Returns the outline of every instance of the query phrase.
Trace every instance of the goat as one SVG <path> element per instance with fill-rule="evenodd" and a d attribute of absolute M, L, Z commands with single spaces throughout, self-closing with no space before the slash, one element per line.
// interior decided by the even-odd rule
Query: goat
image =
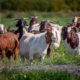
<path fill-rule="evenodd" d="M 53 21 L 48 20 L 49 23 L 50 21 L 50 25 L 51 25 L 54 30 L 55 28 L 56 34 L 56 39 L 57 37 L 56 43 L 53 43 L 53 44 L 55 47 L 56 50 L 60 45 L 61 37 L 62 26 L 59 26 L 58 24 L 51 22 Z"/>
<path fill-rule="evenodd" d="M 60 35 L 61 37 L 60 33 L 61 35 L 60 30 L 59 32 L 56 28 L 52 27 L 50 23 L 49 22 L 51 21 L 47 20 L 49 21 L 45 21 L 43 20 L 40 24 L 40 29 L 39 30 L 41 33 L 44 32 L 45 29 L 47 28 L 51 28 L 55 30 L 56 37 L 57 39 L 56 38 L 56 43 L 54 43 L 52 44 L 56 47 L 54 48 L 58 48 L 60 44 L 61 39 Z M 48 50 L 47 48 L 47 54 L 49 58 L 50 56 L 51 48 L 52 42 L 49 44 Z"/>
<path fill-rule="evenodd" d="M 80 33 L 79 31 L 78 33 L 78 29 L 75 27 L 69 27 L 69 28 L 65 26 L 62 28 L 62 34 L 61 32 L 63 40 L 65 40 L 65 44 L 67 49 L 67 53 L 70 55 L 74 52 L 75 54 L 75 52 L 79 54 L 80 56 L 80 49 L 79 51 L 80 47 L 80 41 L 79 43 L 80 37 L 80 35 L 79 37 Z"/>
<path fill-rule="evenodd" d="M 57 41 L 56 40 L 56 38 L 55 31 L 50 29 L 46 29 L 46 32 L 34 35 L 35 34 L 28 33 L 27 35 L 27 33 L 25 30 L 24 33 L 20 40 L 20 53 L 23 64 L 24 62 L 24 58 L 25 56 L 28 60 L 29 58 L 29 63 L 32 64 L 33 56 L 35 60 L 36 57 L 41 57 L 41 62 L 42 62 L 46 54 L 48 46 L 49 46 L 49 43 Z M 31 34 L 30 37 L 28 34 Z"/>
<path fill-rule="evenodd" d="M 9 58 L 7 59 L 11 59 L 11 55 L 15 54 L 14 55 L 14 60 L 18 59 L 17 58 L 17 57 L 19 50 L 19 42 L 17 37 L 14 33 L 10 32 L 6 32 L 2 34 L 0 34 L 0 55 L 3 57 L 1 57 L 3 61 L 5 56 L 5 55 Z"/>
<path fill-rule="evenodd" d="M 19 41 L 21 37 L 23 32 L 23 27 L 24 27 L 28 26 L 27 22 L 24 20 L 28 18 L 20 18 L 22 19 L 18 18 L 20 19 L 14 19 L 19 21 L 17 22 L 16 27 L 18 27 L 18 29 L 16 30 L 10 30 L 9 31 L 10 27 L 6 30 L 9 32 L 12 32 L 17 35 Z"/>
<path fill-rule="evenodd" d="M 2 24 L 0 24 L 0 34 L 5 33 L 3 32 L 7 32 L 7 31 L 4 25 Z"/>
<path fill-rule="evenodd" d="M 28 29 L 28 32 L 36 34 L 40 33 L 39 30 L 40 26 L 39 25 L 39 21 L 36 19 L 40 17 L 37 16 L 35 17 L 31 17 L 31 19 L 29 25 L 30 25 Z"/>

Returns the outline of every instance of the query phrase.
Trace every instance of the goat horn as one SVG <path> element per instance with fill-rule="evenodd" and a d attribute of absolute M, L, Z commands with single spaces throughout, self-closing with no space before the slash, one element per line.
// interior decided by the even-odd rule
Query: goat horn
<path fill-rule="evenodd" d="M 36 18 L 40 18 L 42 17 L 36 16 L 34 17 Z"/>

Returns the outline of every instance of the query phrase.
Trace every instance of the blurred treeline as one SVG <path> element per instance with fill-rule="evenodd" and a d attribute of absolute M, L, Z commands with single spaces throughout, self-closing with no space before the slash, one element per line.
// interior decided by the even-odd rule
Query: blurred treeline
<path fill-rule="evenodd" d="M 53 11 L 57 12 L 61 10 L 66 11 L 70 10 L 73 11 L 80 11 L 80 0 L 0 0 L 0 8 L 1 6 L 0 10 L 3 12 L 7 10 L 20 11 L 34 11 L 32 10 L 41 11 L 47 11 L 48 12 Z"/>

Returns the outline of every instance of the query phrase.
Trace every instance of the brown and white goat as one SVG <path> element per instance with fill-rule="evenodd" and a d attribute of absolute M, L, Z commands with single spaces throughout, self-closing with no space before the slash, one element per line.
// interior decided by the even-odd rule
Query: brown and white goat
<path fill-rule="evenodd" d="M 69 28 L 65 26 L 65 27 L 62 28 L 62 37 L 64 41 L 65 39 L 65 44 L 67 49 L 67 53 L 70 55 L 73 53 L 78 53 L 80 56 L 80 32 L 76 32 L 79 30 L 75 27 L 71 27 Z"/>
<path fill-rule="evenodd" d="M 61 35 L 59 34 L 61 34 L 56 28 L 52 27 L 50 23 L 48 22 L 50 21 L 42 21 L 40 24 L 40 29 L 39 30 L 41 33 L 45 31 L 46 28 L 50 28 L 55 30 L 56 38 L 56 42 L 52 44 L 56 47 L 54 48 L 58 48 L 60 44 L 61 39 Z M 47 54 L 49 58 L 50 56 L 51 48 L 52 42 L 51 43 L 50 42 L 47 50 Z"/>
<path fill-rule="evenodd" d="M 17 58 L 17 57 L 19 50 L 19 42 L 17 37 L 14 33 L 10 32 L 6 32 L 2 34 L 0 34 L 0 53 L 2 60 L 4 59 L 5 55 L 9 58 L 7 59 L 11 59 L 11 55 L 15 54 L 14 55 L 14 60 L 18 59 Z"/>

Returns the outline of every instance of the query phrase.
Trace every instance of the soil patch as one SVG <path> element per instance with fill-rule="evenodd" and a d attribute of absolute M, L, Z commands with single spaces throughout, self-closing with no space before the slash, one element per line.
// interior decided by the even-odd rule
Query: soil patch
<path fill-rule="evenodd" d="M 76 66 L 64 65 L 47 65 L 43 66 L 0 66 L 0 72 L 1 72 L 3 68 L 8 68 L 9 70 L 14 69 L 20 69 L 24 71 L 29 70 L 36 69 L 34 70 L 44 69 L 48 69 L 59 70 L 63 70 L 61 71 L 67 70 L 68 72 L 78 74 L 79 77 L 80 75 L 80 66 Z"/>

